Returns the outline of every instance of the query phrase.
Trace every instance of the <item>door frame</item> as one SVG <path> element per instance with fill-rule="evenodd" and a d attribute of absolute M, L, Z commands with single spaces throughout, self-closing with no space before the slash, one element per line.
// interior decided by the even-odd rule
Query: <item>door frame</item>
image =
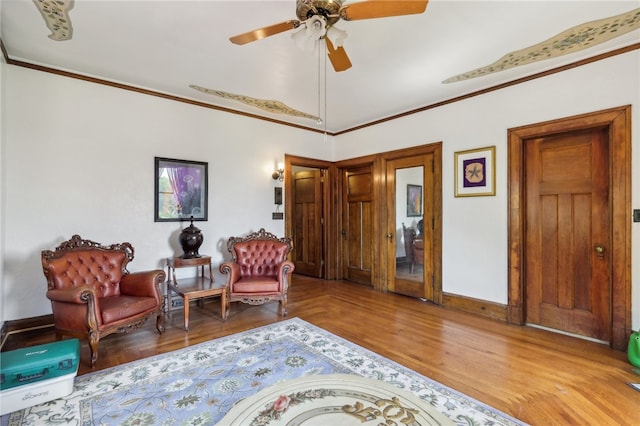
<path fill-rule="evenodd" d="M 334 163 L 327 161 L 285 154 L 284 159 L 284 166 L 285 220 L 284 228 L 286 236 L 292 236 L 294 223 L 293 218 L 293 207 L 292 203 L 287 201 L 293 199 L 292 176 L 292 167 L 296 166 L 328 170 L 324 177 L 325 181 L 322 187 L 322 217 L 323 223 L 321 232 L 323 241 L 323 253 L 324 265 L 322 266 L 324 279 L 336 279 L 337 251 L 335 248 L 336 241 L 334 237 L 337 232 L 337 218 L 334 209 L 330 208 L 331 200 L 330 195 L 333 191 L 332 187 L 335 185 L 335 167 Z"/>
<path fill-rule="evenodd" d="M 349 186 L 349 178 L 356 169 L 359 175 L 365 169 L 371 180 L 371 189 L 368 195 L 371 197 L 370 203 L 371 215 L 371 239 L 370 243 L 374 243 L 379 227 L 378 221 L 376 221 L 378 200 L 375 195 L 373 179 L 374 180 L 374 162 L 365 162 L 365 163 L 346 166 L 343 162 L 337 168 L 337 190 L 335 198 L 336 204 L 335 208 L 339 213 L 339 227 L 341 236 L 340 243 L 338 275 L 339 279 L 351 281 L 352 277 L 349 272 L 349 266 L 352 259 L 350 257 L 350 245 L 348 235 L 345 239 L 345 232 L 350 235 L 354 230 L 349 226 L 348 215 L 349 209 L 348 207 L 349 195 L 347 194 Z M 371 244 L 371 261 L 369 273 L 369 282 L 365 284 L 365 280 L 355 281 L 356 282 L 374 287 L 376 281 L 374 278 L 380 269 L 374 259 L 378 259 L 375 244 Z M 364 239 L 362 235 L 358 242 L 363 243 Z M 359 270 L 364 274 L 364 269 Z M 366 219 L 361 216 L 361 220 Z M 365 257 L 364 253 L 360 254 Z"/>
<path fill-rule="evenodd" d="M 371 167 L 373 184 L 373 198 L 372 205 L 374 218 L 373 223 L 373 255 L 374 259 L 379 258 L 379 245 L 377 241 L 380 230 L 380 224 L 378 219 L 380 208 L 380 194 L 378 190 L 380 177 L 379 168 L 379 155 L 374 154 L 335 162 L 336 170 L 336 174 L 335 195 L 333 199 L 334 204 L 332 209 L 336 214 L 337 226 L 335 235 L 338 251 L 336 258 L 336 279 L 344 279 L 343 269 L 345 258 L 343 251 L 344 248 L 341 231 L 344 229 L 343 220 L 344 199 L 343 198 L 344 175 L 347 170 L 362 167 Z M 374 262 L 371 272 L 371 286 L 375 289 L 381 290 L 380 286 L 382 265 Z"/>
<path fill-rule="evenodd" d="M 624 350 L 631 332 L 631 140 L 631 105 L 620 107 L 544 122 L 508 129 L 508 232 L 509 238 L 507 323 L 521 325 L 525 323 L 526 290 L 524 279 L 524 241 L 526 205 L 526 192 L 524 176 L 524 145 L 528 139 L 550 136 L 556 134 L 598 127 L 606 127 L 609 131 L 609 152 L 611 220 L 611 268 L 610 272 L 611 290 L 611 333 L 610 346 L 615 349 Z"/>
<path fill-rule="evenodd" d="M 387 164 L 392 161 L 406 158 L 421 157 L 428 155 L 433 155 L 433 206 L 431 251 L 433 256 L 432 263 L 433 267 L 432 298 L 431 302 L 437 305 L 443 305 L 442 274 L 442 164 L 442 142 L 434 142 L 427 145 L 385 152 L 380 155 L 379 179 L 375 180 L 379 183 L 378 191 L 381 196 L 381 203 L 380 220 L 387 227 L 390 208 L 387 193 L 388 184 L 387 177 Z M 395 243 L 390 245 L 386 234 L 392 230 L 387 230 L 381 233 L 378 243 L 384 260 L 395 256 L 390 254 L 391 247 L 395 248 Z M 383 277 L 384 281 L 379 284 L 383 291 L 389 291 L 389 281 L 396 278 L 390 275 L 389 260 L 382 262 L 385 269 Z M 422 164 L 425 168 L 425 176 L 427 164 Z M 428 190 L 424 186 L 423 191 Z M 427 222 L 424 226 L 430 226 Z"/>
<path fill-rule="evenodd" d="M 438 211 L 435 200 L 435 192 L 441 193 L 441 189 L 435 176 L 435 168 L 436 156 L 433 152 L 416 156 L 404 157 L 385 160 L 386 194 L 386 218 L 387 258 L 386 262 L 388 270 L 387 290 L 396 293 L 418 298 L 438 304 L 442 304 L 442 286 L 435 286 L 435 281 L 441 282 L 434 261 L 439 257 L 434 249 L 441 250 L 433 246 L 437 244 L 435 224 Z M 422 280 L 418 281 L 405 278 L 397 274 L 397 248 L 401 243 L 397 233 L 398 215 L 399 207 L 397 203 L 398 196 L 397 171 L 417 167 L 422 167 L 421 185 L 423 192 L 422 202 L 423 206 L 422 217 L 424 225 L 423 232 L 429 237 L 424 239 L 424 249 L 422 267 Z M 420 287 L 420 295 L 413 291 Z M 405 204 L 400 209 L 406 209 Z"/>

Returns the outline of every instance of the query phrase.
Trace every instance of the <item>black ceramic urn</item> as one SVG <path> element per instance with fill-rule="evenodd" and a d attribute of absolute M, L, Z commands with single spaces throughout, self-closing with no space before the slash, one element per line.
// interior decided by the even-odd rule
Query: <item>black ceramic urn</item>
<path fill-rule="evenodd" d="M 199 249 L 203 242 L 203 236 L 200 229 L 193 225 L 193 217 L 191 217 L 191 224 L 180 233 L 179 240 L 180 244 L 184 253 L 183 252 L 182 258 L 187 259 L 197 258 L 201 257 L 198 252 L 198 248 Z"/>

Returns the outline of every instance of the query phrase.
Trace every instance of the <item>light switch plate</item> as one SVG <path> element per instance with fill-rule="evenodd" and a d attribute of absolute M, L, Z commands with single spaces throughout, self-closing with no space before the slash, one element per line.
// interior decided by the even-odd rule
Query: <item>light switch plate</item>
<path fill-rule="evenodd" d="M 633 212 L 633 221 L 636 222 L 640 222 L 640 209 L 634 209 Z"/>

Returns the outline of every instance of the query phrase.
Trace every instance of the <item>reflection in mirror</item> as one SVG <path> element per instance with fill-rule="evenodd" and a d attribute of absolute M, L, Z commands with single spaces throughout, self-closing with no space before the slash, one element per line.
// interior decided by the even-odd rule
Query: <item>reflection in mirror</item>
<path fill-rule="evenodd" d="M 395 169 L 395 212 L 396 234 L 395 242 L 396 264 L 396 277 L 414 281 L 423 282 L 423 261 L 424 257 L 423 230 L 423 166 Z"/>

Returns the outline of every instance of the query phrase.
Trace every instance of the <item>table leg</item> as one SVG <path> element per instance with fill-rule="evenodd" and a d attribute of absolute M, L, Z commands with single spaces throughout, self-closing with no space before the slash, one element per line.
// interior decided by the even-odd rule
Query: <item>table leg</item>
<path fill-rule="evenodd" d="M 172 302 L 171 293 L 172 291 L 170 287 L 169 282 L 167 282 L 166 289 L 166 299 L 165 297 L 166 302 L 165 311 L 168 315 L 170 318 L 171 316 L 171 312 Z"/>
<path fill-rule="evenodd" d="M 183 306 L 184 316 L 184 327 L 185 331 L 189 330 L 188 326 L 189 320 L 189 304 L 190 306 L 189 299 L 189 298 L 185 293 Z"/>
<path fill-rule="evenodd" d="M 223 289 L 221 295 L 220 299 L 221 301 L 221 316 L 223 321 L 227 320 L 226 315 L 226 289 Z"/>

